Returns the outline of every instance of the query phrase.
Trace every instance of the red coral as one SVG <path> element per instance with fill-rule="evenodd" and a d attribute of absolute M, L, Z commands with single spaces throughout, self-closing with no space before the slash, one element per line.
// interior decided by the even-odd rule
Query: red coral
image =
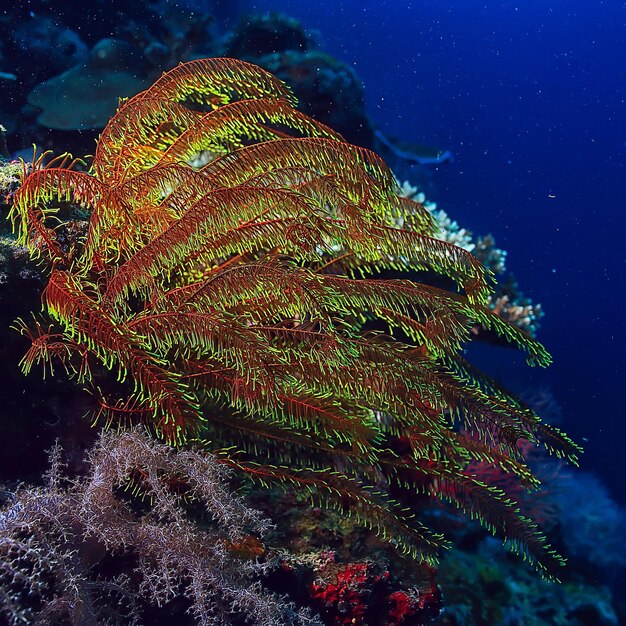
<path fill-rule="evenodd" d="M 322 614 L 325 623 L 340 626 L 367 624 L 379 624 L 385 626 L 416 626 L 424 624 L 439 613 L 441 602 L 440 593 L 435 582 L 435 569 L 425 568 L 426 579 L 423 584 L 408 591 L 402 590 L 390 592 L 389 586 L 392 577 L 388 571 L 375 563 L 367 562 L 336 564 L 332 556 L 317 572 L 317 578 L 310 588 L 311 597 L 322 605 L 318 607 Z"/>
<path fill-rule="evenodd" d="M 362 623 L 367 607 L 367 600 L 370 593 L 368 582 L 370 565 L 366 563 L 352 563 L 339 565 L 332 563 L 323 569 L 324 577 L 335 581 L 319 580 L 312 584 L 312 597 L 322 602 L 332 615 L 332 623 L 339 625 L 357 624 Z M 381 577 L 374 577 L 373 582 L 377 582 Z"/>
<path fill-rule="evenodd" d="M 414 612 L 414 597 L 403 591 L 398 591 L 391 594 L 389 598 L 392 607 L 388 614 L 393 623 L 396 624 L 402 623 L 406 617 L 412 615 Z"/>
<path fill-rule="evenodd" d="M 439 613 L 440 601 L 440 596 L 438 588 L 434 587 L 424 592 L 413 590 L 409 592 L 403 591 L 397 591 L 392 593 L 389 597 L 389 602 L 391 607 L 388 613 L 388 626 L 394 626 L 414 624 L 415 625 L 425 623 L 424 620 Z"/>
<path fill-rule="evenodd" d="M 425 624 L 431 619 L 439 614 L 441 607 L 441 594 L 436 583 L 436 570 L 429 567 L 422 568 L 427 577 L 422 588 L 414 588 L 409 591 L 397 591 L 390 594 L 387 600 L 390 606 L 387 616 L 387 626 L 404 626 Z"/>

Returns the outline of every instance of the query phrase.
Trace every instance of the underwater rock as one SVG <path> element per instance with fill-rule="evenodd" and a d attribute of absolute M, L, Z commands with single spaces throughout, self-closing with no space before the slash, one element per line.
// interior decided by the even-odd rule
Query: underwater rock
<path fill-rule="evenodd" d="M 119 98 L 131 96 L 140 91 L 153 81 L 154 77 L 142 70 L 136 72 L 129 68 L 129 62 L 137 52 L 133 47 L 123 41 L 115 39 L 103 39 L 97 43 L 91 51 L 86 62 L 75 66 L 35 87 L 28 95 L 28 103 L 43 110 L 37 118 L 39 124 L 51 129 L 64 130 L 102 129 L 116 108 Z"/>
<path fill-rule="evenodd" d="M 626 533 L 626 511 L 612 498 L 604 484 L 593 474 L 585 472 L 577 472 L 572 480 L 562 485 L 557 500 L 560 510 L 561 537 L 566 547 L 569 558 L 582 568 L 589 569 L 597 579 L 610 581 L 626 571 L 626 547 L 624 543 L 624 537 Z"/>
<path fill-rule="evenodd" d="M 350 142 L 365 147 L 372 147 L 374 143 L 374 130 L 365 112 L 363 85 L 352 68 L 329 55 L 318 50 L 305 51 L 290 50 L 282 53 L 277 53 L 258 58 L 254 61 L 274 74 L 292 88 L 299 101 L 299 108 L 316 119 L 331 126 L 338 131 Z"/>
<path fill-rule="evenodd" d="M 88 50 L 87 45 L 75 31 L 57 23 L 49 16 L 37 16 L 19 25 L 11 34 L 12 42 L 19 52 L 27 56 L 31 63 L 42 64 L 50 71 L 61 71 L 83 60 Z"/>
<path fill-rule="evenodd" d="M 192 12 L 166 2 L 159 2 L 152 7 L 153 14 L 147 19 L 136 18 L 124 21 L 116 29 L 116 35 L 136 48 L 148 70 L 155 70 L 159 73 L 170 68 L 182 61 L 214 54 L 214 44 L 211 26 L 213 19 L 211 15 Z"/>
<path fill-rule="evenodd" d="M 291 87 L 298 99 L 301 110 L 336 129 L 350 142 L 369 148 L 374 146 L 374 130 L 365 113 L 363 86 L 353 69 L 331 56 L 316 49 L 314 37 L 304 29 L 298 20 L 279 13 L 250 16 L 240 22 L 226 42 L 225 55 L 251 61 L 267 69 Z"/>
<path fill-rule="evenodd" d="M 566 580 L 561 583 L 547 581 L 531 574 L 511 559 L 494 538 L 487 538 L 478 545 L 475 551 L 462 551 L 454 548 L 445 554 L 438 571 L 437 577 L 445 603 L 445 612 L 433 622 L 433 626 L 510 626 L 514 624 L 540 626 L 618 626 L 619 622 L 609 588 L 590 580 Z"/>
<path fill-rule="evenodd" d="M 287 16 L 281 13 L 271 12 L 267 14 L 252 15 L 241 20 L 230 37 L 227 46 L 227 54 L 236 58 L 253 59 L 271 54 L 290 51 L 306 51 L 312 47 L 313 39 L 304 29 L 298 20 Z"/>
<path fill-rule="evenodd" d="M 7 132 L 5 127 L 0 123 L 0 159 L 8 157 L 8 149 L 6 141 L 6 134 Z M 0 182 L 0 194 L 2 190 L 2 182 Z"/>

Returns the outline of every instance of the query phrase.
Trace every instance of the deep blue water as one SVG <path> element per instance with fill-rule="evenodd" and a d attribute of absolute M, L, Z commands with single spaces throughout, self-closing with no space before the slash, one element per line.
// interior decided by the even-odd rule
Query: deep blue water
<path fill-rule="evenodd" d="M 565 410 L 564 428 L 586 447 L 582 465 L 603 475 L 615 496 L 626 502 L 626 404 L 622 395 L 626 390 L 626 251 L 626 4 L 620 1 L 546 0 L 507 1 L 429 0 L 410 2 L 355 0 L 320 4 L 301 0 L 266 0 L 247 4 L 257 11 L 280 10 L 301 19 L 305 26 L 318 31 L 324 48 L 355 68 L 365 85 L 368 113 L 382 130 L 405 139 L 452 149 L 456 160 L 433 170 L 434 200 L 463 225 L 478 233 L 493 232 L 499 246 L 509 251 L 508 267 L 516 274 L 525 293 L 543 304 L 546 313 L 539 336 L 554 355 L 555 364 L 546 371 L 533 372 L 528 384 L 550 385 Z M 496 355 L 500 363 L 511 355 Z"/>

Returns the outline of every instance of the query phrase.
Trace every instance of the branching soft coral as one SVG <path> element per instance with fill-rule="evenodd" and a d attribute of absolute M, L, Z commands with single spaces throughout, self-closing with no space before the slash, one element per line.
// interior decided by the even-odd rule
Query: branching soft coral
<path fill-rule="evenodd" d="M 120 434 L 103 434 L 89 455 L 89 473 L 72 484 L 61 475 L 60 451 L 55 449 L 45 486 L 38 488 L 20 488 L 0 514 L 0 611 L 10 624 L 141 624 L 141 602 L 162 606 L 183 594 L 189 601 L 189 611 L 201 625 L 230 624 L 232 616 L 245 616 L 251 625 L 268 626 L 311 622 L 306 613 L 298 615 L 278 597 L 262 589 L 257 577 L 268 568 L 240 547 L 252 534 L 262 536 L 269 523 L 248 507 L 225 486 L 225 469 L 211 455 L 196 451 L 177 451 L 153 441 L 137 429 Z M 186 501 L 197 502 L 207 519 L 190 517 Z M 135 498 L 124 498 L 121 494 L 130 487 L 144 499 L 144 511 Z M 116 569 L 120 572 L 112 577 L 101 573 Z M 109 561 L 107 567 L 100 566 L 106 557 Z"/>
<path fill-rule="evenodd" d="M 477 324 L 525 350 L 531 363 L 548 364 L 550 357 L 540 344 L 487 308 L 491 277 L 469 252 L 433 237 L 432 217 L 422 205 L 400 196 L 398 185 L 384 162 L 372 152 L 346 143 L 337 133 L 295 110 L 293 95 L 277 79 L 256 66 L 230 59 L 206 59 L 184 64 L 163 75 L 153 86 L 122 104 L 101 135 L 89 172 L 79 171 L 70 163 L 36 164 L 15 196 L 12 215 L 21 242 L 52 265 L 43 305 L 56 324 L 22 328 L 33 340 L 22 366 L 60 362 L 79 382 L 89 384 L 99 400 L 98 416 L 107 422 L 142 420 L 167 441 L 180 443 L 192 435 L 258 483 L 276 482 L 302 490 L 314 502 L 337 508 L 392 540 L 405 552 L 432 563 L 445 540 L 416 521 L 408 507 L 416 492 L 450 500 L 544 569 L 561 561 L 503 491 L 478 480 L 469 469 L 472 460 L 488 461 L 513 474 L 527 489 L 537 486 L 517 444 L 521 437 L 563 456 L 575 459 L 576 445 L 459 356 Z M 76 204 L 91 214 L 85 237 L 70 239 L 57 220 L 59 201 Z M 418 271 L 421 276 L 438 275 L 450 291 L 412 280 Z M 102 368 L 114 371 L 119 387 L 103 382 Z M 380 278 L 381 272 L 398 272 L 397 278 Z M 200 154 L 206 165 L 193 168 Z"/>

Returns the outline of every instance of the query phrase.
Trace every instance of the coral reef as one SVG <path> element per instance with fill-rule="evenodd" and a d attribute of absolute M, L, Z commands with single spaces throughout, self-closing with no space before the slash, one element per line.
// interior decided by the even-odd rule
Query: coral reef
<path fill-rule="evenodd" d="M 4 236 L 0 236 L 0 285 L 4 285 L 10 282 L 13 276 L 20 281 L 27 281 L 32 284 L 31 282 L 40 281 L 41 277 L 40 273 L 31 261 L 30 256 L 26 248 L 17 244 L 13 238 Z M 25 285 L 21 284 L 17 289 L 23 289 Z"/>
<path fill-rule="evenodd" d="M 42 129 L 64 129 L 66 142 L 68 130 L 100 129 L 114 112 L 119 97 L 131 95 L 143 88 L 163 71 L 182 61 L 202 56 L 223 55 L 250 60 L 273 72 L 290 85 L 300 100 L 304 111 L 333 126 L 352 142 L 371 148 L 375 144 L 372 126 L 365 113 L 362 85 L 351 68 L 317 49 L 313 38 L 296 20 L 280 14 L 246 16 L 231 32 L 217 35 L 210 15 L 160 2 L 149 3 L 141 12 L 125 4 L 113 2 L 94 10 L 93 27 L 86 31 L 71 12 L 63 11 L 50 15 L 51 7 L 43 5 L 34 19 L 18 6 L 10 7 L 4 36 L 0 33 L 0 49 L 5 45 L 12 63 L 1 68 L 0 79 L 13 81 L 10 98 L 5 104 L 3 121 L 15 136 L 14 150 L 28 146 L 34 139 L 52 149 L 58 136 Z M 44 44 L 37 34 L 42 25 L 52 23 L 55 27 L 47 30 L 46 36 L 72 41 L 59 60 L 47 55 L 37 59 L 21 50 L 27 41 L 38 49 Z M 127 49 L 122 63 L 112 58 L 99 60 L 100 54 L 112 47 L 112 41 L 118 49 Z M 72 137 L 81 150 L 91 150 L 83 134 Z M 21 23 L 19 34 L 9 27 L 8 22 Z M 77 35 L 79 25 L 85 41 Z M 81 19 L 90 19 L 88 9 Z M 27 97 L 30 106 L 22 107 Z M 30 123 L 37 116 L 38 124 Z"/>
<path fill-rule="evenodd" d="M 246 623 L 264 626 L 314 622 L 305 611 L 298 613 L 288 604 L 262 587 L 258 579 L 272 564 L 260 561 L 245 548 L 250 536 L 263 537 L 269 523 L 248 507 L 225 486 L 225 468 L 212 456 L 200 451 L 176 451 L 152 440 L 138 430 L 118 434 L 102 434 L 88 456 L 87 475 L 71 481 L 64 477 L 59 448 L 53 449 L 44 487 L 19 487 L 0 513 L 0 610 L 9 624 L 140 624 L 147 604 L 172 610 L 171 620 L 180 610 L 190 613 L 199 625 L 240 623 L 245 615 Z"/>
<path fill-rule="evenodd" d="M 312 590 L 313 606 L 318 606 L 325 623 L 340 626 L 371 624 L 378 624 L 382 626 L 402 626 L 426 624 L 435 616 L 439 614 L 441 603 L 440 593 L 434 581 L 434 576 L 430 576 L 430 585 L 423 589 L 399 590 L 390 592 L 389 587 L 390 572 L 370 561 L 355 563 L 335 563 L 331 553 L 327 558 L 316 570 Z"/>
<path fill-rule="evenodd" d="M 612 626 L 618 623 L 610 590 L 598 582 L 614 583 L 624 570 L 623 515 L 595 479 L 566 473 L 537 454 L 538 447 L 521 440 L 517 450 L 546 489 L 530 492 L 511 474 L 494 468 L 493 460 L 467 460 L 463 471 L 512 495 L 569 558 L 569 567 L 559 572 L 564 584 L 553 586 L 531 574 L 473 523 L 460 522 L 454 512 L 398 485 L 400 477 L 362 462 L 357 469 L 346 452 L 354 441 L 333 442 L 336 450 L 312 450 L 311 439 L 319 443 L 319 433 L 274 429 L 239 414 L 214 415 L 223 397 L 204 405 L 211 423 L 201 432 L 206 447 L 219 453 L 219 465 L 251 459 L 260 465 L 241 465 L 245 472 L 269 468 L 273 475 L 256 474 L 257 485 L 243 489 L 248 505 L 225 488 L 221 467 L 213 478 L 241 515 L 234 526 L 251 514 L 250 503 L 274 519 L 278 527 L 266 535 L 267 522 L 258 517 L 232 541 L 205 505 L 181 499 L 181 476 L 155 483 L 174 503 L 200 547 L 179 549 L 175 565 L 211 554 L 208 570 L 221 577 L 216 587 L 191 599 L 194 578 L 180 566 L 154 571 L 163 547 L 150 544 L 172 519 L 154 514 L 154 500 L 140 498 L 126 489 L 130 483 L 147 493 L 136 472 L 115 490 L 109 501 L 128 513 L 126 520 L 146 530 L 145 543 L 106 544 L 94 537 L 111 532 L 110 520 L 90 521 L 100 530 L 84 540 L 85 521 L 76 507 L 93 476 L 82 455 L 96 436 L 84 416 L 94 406 L 60 367 L 48 381 L 18 376 L 17 363 L 25 348 L 24 338 L 6 331 L 0 350 L 0 404 L 3 408 L 2 466 L 8 501 L 0 515 L 0 536 L 24 555 L 24 560 L 0 557 L 0 584 L 6 615 L 23 621 L 91 623 L 198 623 L 186 610 L 191 608 L 241 624 L 246 614 L 233 614 L 228 588 L 239 594 L 250 586 L 260 607 L 274 606 L 283 621 L 309 619 L 266 590 L 265 586 L 323 614 L 324 624 L 426 624 L 443 603 L 447 609 L 435 622 L 444 625 Z M 315 42 L 296 21 L 284 16 L 253 16 L 220 42 L 206 15 L 172 9 L 168 1 L 134 5 L 118 0 L 93 0 L 76 16 L 68 6 L 57 5 L 52 20 L 47 0 L 9 4 L 0 19 L 0 84 L 3 88 L 3 121 L 12 133 L 7 147 L 0 128 L 0 157 L 29 144 L 91 152 L 95 133 L 50 132 L 33 122 L 37 114 L 45 126 L 67 128 L 103 127 L 124 91 L 115 85 L 117 69 L 131 70 L 125 78 L 129 95 L 175 63 L 199 55 L 241 55 L 264 66 L 292 86 L 304 111 L 333 126 L 352 142 L 368 147 L 377 145 L 365 112 L 362 86 L 351 68 L 316 49 Z M 426 566 L 396 557 L 393 549 L 357 525 L 364 520 L 353 501 L 330 511 L 318 508 L 330 499 L 305 489 L 261 490 L 257 486 L 286 478 L 276 470 L 294 470 L 294 456 L 310 473 L 290 476 L 295 482 L 327 468 L 369 481 L 375 490 L 389 492 L 434 526 L 445 531 L 459 548 L 446 552 L 436 580 L 443 590 L 442 598 Z M 49 268 L 28 258 L 27 248 L 9 235 L 3 219 L 0 234 L 0 319 L 4 328 L 39 307 Z M 434 237 L 470 252 L 495 274 L 504 276 L 506 256 L 491 236 L 475 237 L 406 182 L 401 194 L 430 211 Z M 485 301 L 494 311 L 533 336 L 544 312 L 523 295 L 510 276 Z M 59 246 L 73 261 L 80 258 L 90 212 L 82 197 L 55 198 L 61 224 L 53 227 Z M 46 448 L 55 437 L 61 439 L 71 481 L 61 475 L 56 455 L 44 488 L 15 488 L 16 481 L 37 481 Z M 414 432 L 409 438 L 385 436 L 394 461 L 441 453 L 431 441 L 416 441 Z M 19 162 L 0 162 L 0 211 L 6 215 L 22 174 Z M 113 401 L 133 386 L 111 382 L 102 364 L 94 365 L 94 391 Z M 92 121 L 86 121 L 83 104 L 101 80 L 110 86 L 111 99 Z M 419 490 L 445 499 L 445 479 L 420 466 Z M 210 165 L 219 154 L 210 149 L 186 155 L 195 170 Z M 171 468 L 176 453 L 131 430 Z M 420 278 L 432 285 L 444 276 L 430 268 L 420 268 Z M 63 89 L 38 101 L 43 85 L 51 79 Z M 190 270 L 190 279 L 210 276 L 213 268 L 199 264 Z M 411 227 L 409 210 L 390 219 L 388 224 Z M 501 342 L 476 323 L 473 339 Z M 140 549 L 157 556 L 135 573 Z M 308 332 L 310 319 L 296 312 L 293 327 Z M 319 490 L 346 488 L 324 475 Z M 465 407 L 459 404 L 448 415 L 456 428 Z M 172 599 L 160 608 L 155 606 L 165 586 Z M 58 102 L 64 104 L 59 123 L 50 118 Z M 20 581 L 3 586 L 14 567 Z M 199 10 L 212 3 L 188 1 L 184 4 Z M 375 424 L 389 419 L 386 411 L 375 412 Z M 110 446 L 118 451 L 120 439 L 109 433 Z M 202 546 L 208 535 L 217 539 L 217 546 Z M 116 48 L 126 55 L 125 64 L 115 60 Z M 82 87 L 69 94 L 67 79 Z M 215 458 L 195 450 L 212 465 Z M 335 244 L 329 254 L 337 255 L 341 248 Z"/>
<path fill-rule="evenodd" d="M 471 231 L 462 227 L 444 211 L 438 208 L 436 203 L 427 201 L 424 193 L 417 187 L 405 180 L 401 186 L 401 195 L 424 205 L 433 216 L 436 228 L 433 236 L 469 251 L 490 271 L 498 276 L 505 275 L 507 251 L 497 248 L 493 235 L 480 236 L 475 239 Z M 498 284 L 494 293 L 489 295 L 489 305 L 496 313 L 532 336 L 536 336 L 540 319 L 545 315 L 540 304 L 535 304 L 523 295 L 514 277 L 510 274 L 503 283 Z M 498 338 L 493 338 L 494 342 L 499 343 Z M 475 332 L 482 332 L 478 328 Z"/>
<path fill-rule="evenodd" d="M 20 55 L 26 56 L 35 64 L 42 65 L 53 71 L 62 71 L 74 64 L 81 61 L 88 48 L 86 44 L 76 31 L 56 23 L 52 16 L 39 16 L 35 15 L 29 20 L 22 20 L 17 27 L 11 31 L 11 40 Z"/>
<path fill-rule="evenodd" d="M 495 312 L 533 336 L 535 336 L 540 326 L 539 320 L 544 316 L 544 312 L 541 303 L 534 303 L 521 292 L 518 282 L 513 275 L 509 275 L 506 280 L 502 282 L 496 293 L 490 297 L 490 304 Z M 476 257 L 480 258 L 479 253 Z"/>
<path fill-rule="evenodd" d="M 570 559 L 575 560 L 579 566 L 591 569 L 594 578 L 609 582 L 626 570 L 626 546 L 623 540 L 626 530 L 626 513 L 610 496 L 605 487 L 595 475 L 584 472 L 576 472 L 570 479 L 562 483 L 556 497 L 556 504 L 559 509 L 560 536 L 565 545 Z"/>
<path fill-rule="evenodd" d="M 3 213 L 2 217 L 6 218 L 8 211 L 7 207 L 9 202 L 10 196 L 16 191 L 19 186 L 21 177 L 23 172 L 23 164 L 19 161 L 7 161 L 0 157 L 0 206 Z M 7 223 L 4 218 L 0 224 L 0 229 L 6 230 Z"/>
<path fill-rule="evenodd" d="M 5 127 L 0 124 L 0 166 L 2 166 L 2 160 L 9 157 L 8 150 L 6 140 L 6 136 L 7 132 Z"/>
<path fill-rule="evenodd" d="M 438 570 L 438 580 L 446 606 L 445 612 L 433 622 L 433 626 L 509 626 L 514 623 L 526 626 L 618 626 L 619 622 L 612 604 L 611 593 L 609 589 L 594 582 L 567 580 L 560 583 L 554 583 L 530 576 L 505 557 L 500 547 L 488 539 L 480 543 L 476 550 L 464 552 L 454 549 L 444 556 Z"/>

